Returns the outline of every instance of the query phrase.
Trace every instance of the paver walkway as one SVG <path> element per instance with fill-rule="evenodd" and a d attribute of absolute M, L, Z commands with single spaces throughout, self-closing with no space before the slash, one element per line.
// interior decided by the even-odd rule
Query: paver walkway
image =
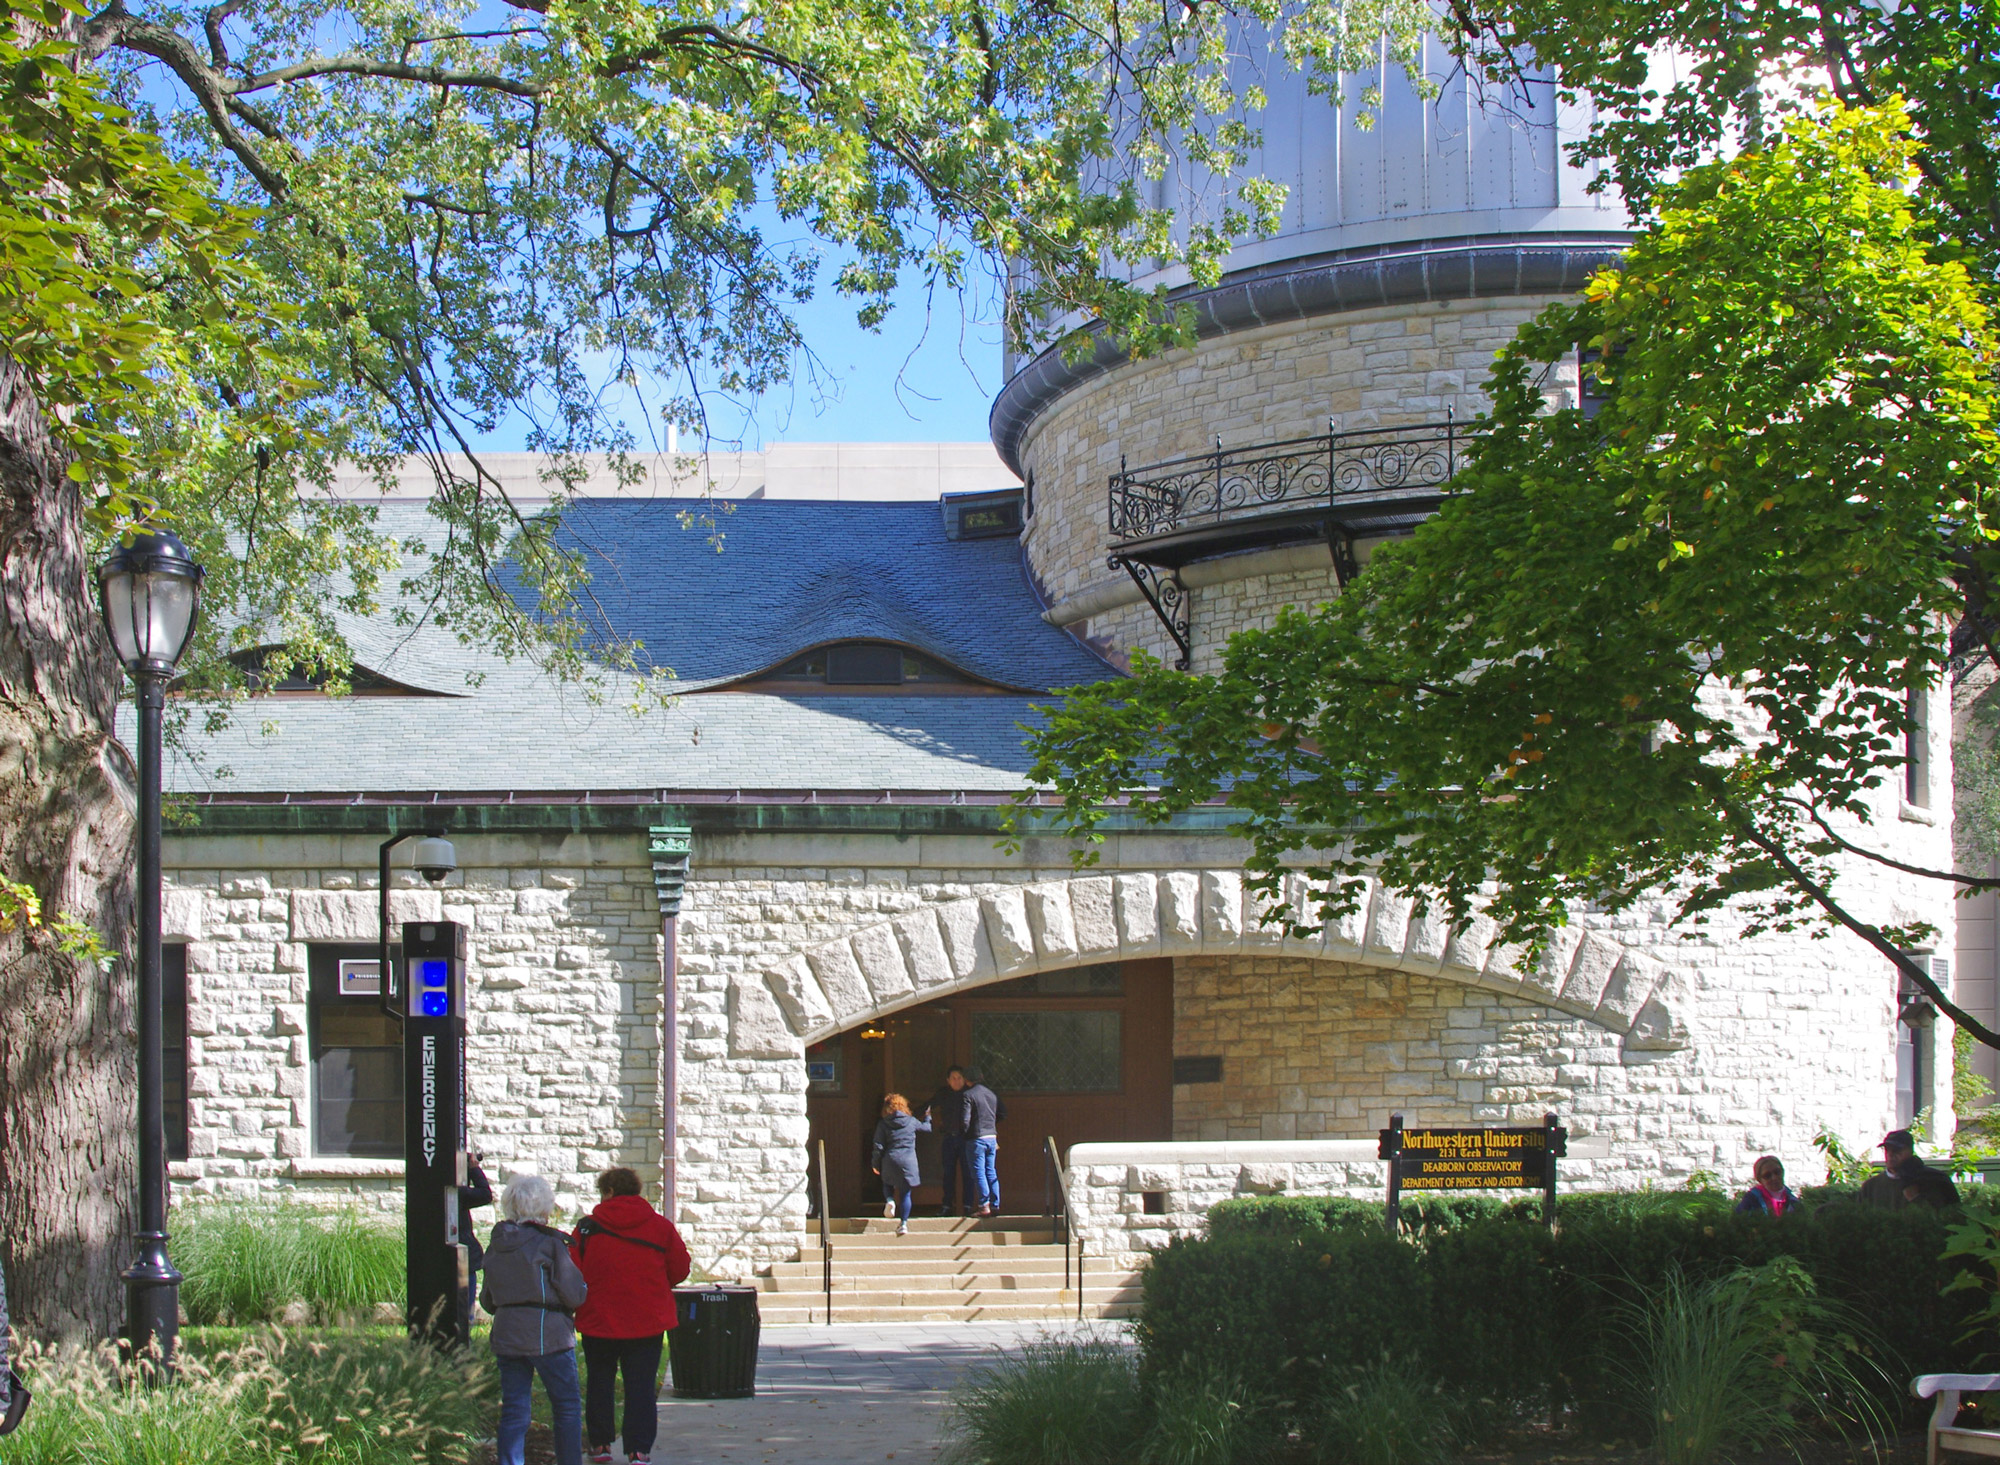
<path fill-rule="evenodd" d="M 669 1465 L 731 1465 L 780 1461 L 812 1462 L 816 1465 L 861 1465 L 892 1460 L 899 1465 L 931 1465 L 939 1458 L 950 1388 L 967 1372 L 1029 1342 L 1046 1336 L 1125 1338 L 1124 1326 L 1116 1323 L 1018 1323 L 794 1326 L 764 1329 L 760 1340 L 757 1396 L 740 1400 L 687 1400 L 666 1396 L 660 1405 L 661 1439 L 654 1458 Z"/>

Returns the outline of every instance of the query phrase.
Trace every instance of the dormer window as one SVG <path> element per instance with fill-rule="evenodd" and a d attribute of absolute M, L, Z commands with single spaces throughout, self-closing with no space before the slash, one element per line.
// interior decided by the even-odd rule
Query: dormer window
<path fill-rule="evenodd" d="M 802 653 L 765 672 L 716 690 L 788 693 L 821 693 L 862 695 L 897 694 L 989 694 L 1008 690 L 970 675 L 939 660 L 906 647 L 887 642 L 857 641 L 830 644 Z"/>
<path fill-rule="evenodd" d="M 284 646 L 263 646 L 233 653 L 229 660 L 243 672 L 253 694 L 304 695 L 326 696 L 331 675 L 325 667 L 283 658 Z M 432 695 L 374 672 L 359 664 L 354 664 L 345 677 L 349 696 L 411 696 Z"/>

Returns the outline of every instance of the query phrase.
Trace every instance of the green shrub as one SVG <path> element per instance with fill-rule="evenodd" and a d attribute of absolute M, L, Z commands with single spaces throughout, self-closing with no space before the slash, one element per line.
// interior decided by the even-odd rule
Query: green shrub
<path fill-rule="evenodd" d="M 36 1397 L 24 1426 L 7 1440 L 7 1465 L 100 1465 L 261 1465 L 270 1461 L 317 1465 L 445 1465 L 473 1459 L 473 1441 L 486 1433 L 497 1398 L 497 1375 L 490 1358 L 473 1352 L 448 1358 L 387 1331 L 344 1330 L 318 1333 L 259 1330 L 225 1350 L 182 1349 L 173 1383 L 161 1386 L 146 1367 L 123 1363 L 110 1343 L 91 1349 L 26 1346 L 16 1364 Z"/>
<path fill-rule="evenodd" d="M 1641 1340 L 1630 1323 L 1675 1275 L 1694 1287 L 1790 1256 L 1826 1302 L 1865 1320 L 1878 1403 L 1901 1416 L 1913 1408 L 1901 1393 L 1912 1374 L 1970 1370 L 1987 1340 L 1966 1333 L 1985 1308 L 1987 1291 L 1941 1291 L 1971 1261 L 1944 1256 L 1949 1218 L 1928 1210 L 1883 1211 L 1836 1198 L 1782 1221 L 1733 1214 L 1730 1196 L 1711 1192 L 1677 1191 L 1565 1197 L 1554 1234 L 1537 1219 L 1538 1201 L 1475 1211 L 1396 1240 L 1377 1224 L 1356 1224 L 1360 1203 L 1232 1201 L 1209 1237 L 1179 1240 L 1156 1253 L 1144 1276 L 1144 1307 L 1136 1330 L 1146 1380 L 1193 1370 L 1233 1370 L 1280 1426 L 1303 1429 L 1329 1388 L 1345 1388 L 1385 1355 L 1401 1360 L 1457 1398 L 1483 1401 L 1477 1417 L 1496 1423 L 1573 1404 L 1590 1427 L 1625 1435 L 1646 1429 L 1645 1409 L 1631 1382 L 1644 1374 Z"/>
<path fill-rule="evenodd" d="M 402 1232 L 356 1210 L 326 1211 L 299 1205 L 236 1206 L 210 1203 L 177 1208 L 173 1217 L 173 1255 L 184 1276 L 180 1298 L 193 1325 L 276 1321 L 290 1303 L 304 1303 L 319 1322 L 334 1322 L 386 1302 L 401 1307 L 405 1293 L 405 1245 Z"/>
<path fill-rule="evenodd" d="M 1387 1230 L 1384 1203 L 1329 1196 L 1236 1197 L 1211 1207 L 1207 1219 L 1209 1236 L 1241 1235 L 1290 1236 L 1305 1231 Z M 1398 1214 L 1405 1232 L 1424 1238 L 1519 1209 L 1521 1204 L 1486 1196 L 1425 1195 L 1401 1198 Z"/>
<path fill-rule="evenodd" d="M 945 1457 L 962 1465 L 1128 1465 L 1144 1428 L 1144 1411 L 1133 1359 L 1128 1350 L 1109 1342 L 1052 1340 L 1029 1345 L 1022 1353 L 973 1376 L 954 1396 L 950 1426 L 953 1442 Z"/>
<path fill-rule="evenodd" d="M 1306 1434 L 1312 1459 L 1325 1465 L 1437 1465 L 1448 1456 L 1456 1440 L 1457 1404 L 1415 1366 L 1385 1357 L 1343 1381 L 1333 1381 L 1318 1402 Z"/>
<path fill-rule="evenodd" d="M 1310 1232 L 1295 1237 L 1237 1236 L 1208 1239 L 1179 1238 L 1154 1254 L 1142 1275 L 1143 1307 L 1135 1329 L 1147 1382 L 1188 1369 L 1232 1371 L 1264 1399 L 1288 1409 L 1287 1401 L 1317 1396 L 1325 1373 L 1344 1375 L 1371 1362 L 1423 1306 L 1429 1290 L 1417 1249 L 1378 1230 Z"/>

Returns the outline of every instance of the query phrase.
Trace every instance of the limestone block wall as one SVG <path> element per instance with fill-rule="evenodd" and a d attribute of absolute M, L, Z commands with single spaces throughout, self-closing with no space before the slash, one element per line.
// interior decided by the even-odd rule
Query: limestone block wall
<path fill-rule="evenodd" d="M 450 919 L 470 927 L 469 1129 L 496 1182 L 521 1169 L 547 1174 L 571 1215 L 595 1201 L 594 1175 L 612 1163 L 659 1175 L 660 969 L 658 908 L 643 838 L 465 837 L 456 841 L 462 867 L 441 890 L 424 887 L 405 869 L 392 896 L 392 920 Z M 377 929 L 376 851 L 371 841 L 336 837 L 264 838 L 181 836 L 169 840 L 165 938 L 188 944 L 190 1159 L 173 1167 L 176 1195 L 234 1198 L 284 1192 L 319 1201 L 353 1200 L 389 1207 L 399 1203 L 402 1162 L 314 1155 L 311 1130 L 307 952 L 310 943 L 373 943 Z"/>
<path fill-rule="evenodd" d="M 1087 1258 L 1101 1258 L 1112 1267 L 1130 1269 L 1143 1264 L 1146 1254 L 1178 1236 L 1201 1234 L 1210 1207 L 1236 1197 L 1270 1195 L 1343 1195 L 1365 1200 L 1386 1197 L 1386 1165 L 1377 1158 L 1377 1140 L 1192 1142 L 1167 1144 L 1081 1144 L 1068 1155 L 1069 1182 L 1065 1192 L 1071 1218 Z"/>
<path fill-rule="evenodd" d="M 1346 429 L 1440 419 L 1449 408 L 1468 420 L 1487 404 L 1482 389 L 1497 350 L 1554 297 L 1522 296 L 1380 307 L 1230 334 L 1086 381 L 1041 414 L 1022 441 L 1023 468 L 1033 481 L 1033 510 L 1024 528 L 1024 547 L 1039 585 L 1054 600 L 1105 578 L 1107 482 L 1123 460 L 1135 467 L 1212 449 L 1218 435 L 1227 449 L 1326 432 L 1331 417 Z M 1284 576 L 1264 585 L 1220 586 L 1195 592 L 1193 624 L 1198 669 L 1239 625 L 1264 624 L 1277 605 L 1324 599 L 1331 576 Z M 1171 645 L 1145 606 L 1110 611 L 1072 629 L 1123 650 L 1139 645 L 1159 656 Z M 1560 393 L 1574 383 L 1553 382 Z"/>
<path fill-rule="evenodd" d="M 1727 920 L 1705 930 L 1676 926 L 1666 897 L 1614 918 L 1581 911 L 1532 963 L 1477 917 L 1453 926 L 1394 892 L 1372 888 L 1356 911 L 1300 942 L 1265 924 L 1240 875 L 1241 847 L 1224 834 L 1112 832 L 1097 871 L 1072 871 L 1066 841 L 1039 838 L 1003 854 L 990 834 L 831 830 L 697 835 L 679 929 L 679 1216 L 699 1263 L 716 1275 L 744 1275 L 797 1253 L 807 1209 L 804 1044 L 953 989 L 1101 960 L 1167 956 L 1176 960 L 1176 1054 L 1222 1056 L 1223 1082 L 1175 1090 L 1176 1134 L 1186 1139 L 1229 1143 L 1366 1139 L 1398 1108 L 1415 1120 L 1486 1122 L 1561 1111 L 1578 1140 L 1603 1141 L 1604 1155 L 1568 1172 L 1578 1185 L 1666 1184 L 1698 1167 L 1734 1176 L 1755 1152 L 1774 1149 L 1802 1169 L 1822 1123 L 1859 1142 L 1886 1123 L 1892 1099 L 1892 979 L 1887 964 L 1844 936 L 1775 935 L 1744 942 Z M 461 870 L 444 890 L 397 889 L 395 918 L 454 918 L 472 928 L 471 1126 L 498 1179 L 529 1167 L 550 1176 L 573 1215 L 604 1164 L 630 1163 L 658 1183 L 660 922 L 644 836 L 636 835 L 461 836 Z M 311 941 L 368 942 L 375 934 L 374 841 L 301 836 L 255 840 L 189 835 L 171 841 L 168 937 L 189 942 L 192 1158 L 175 1172 L 180 1194 L 370 1196 L 392 1205 L 401 1163 L 321 1157 L 311 1153 L 306 951 Z M 1950 929 L 1950 904 L 1922 882 L 1876 871 L 1856 885 L 1856 903 L 1879 917 L 1920 912 Z M 1947 828 L 1884 811 L 1897 854 L 1927 863 Z"/>

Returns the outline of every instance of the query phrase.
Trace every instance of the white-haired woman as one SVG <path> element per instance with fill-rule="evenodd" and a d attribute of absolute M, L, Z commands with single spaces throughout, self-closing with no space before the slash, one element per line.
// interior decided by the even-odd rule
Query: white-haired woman
<path fill-rule="evenodd" d="M 494 1318 L 489 1341 L 499 1364 L 503 1388 L 497 1440 L 497 1465 L 524 1465 L 525 1441 L 531 1414 L 533 1378 L 539 1374 L 551 1405 L 556 1465 L 581 1465 L 581 1407 L 572 1318 L 587 1297 L 586 1281 L 569 1256 L 568 1237 L 548 1224 L 556 1202 L 548 1181 L 537 1175 L 518 1175 L 508 1182 L 499 1201 L 505 1219 L 495 1227 L 486 1254 L 480 1303 Z"/>

